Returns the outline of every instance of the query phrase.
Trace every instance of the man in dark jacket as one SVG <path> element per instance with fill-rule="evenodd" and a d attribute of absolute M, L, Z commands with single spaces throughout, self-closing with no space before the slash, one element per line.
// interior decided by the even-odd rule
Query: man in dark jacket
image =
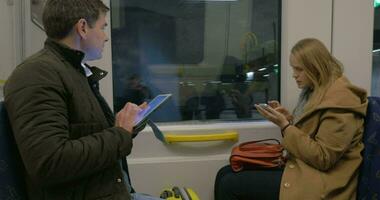
<path fill-rule="evenodd" d="M 106 25 L 106 14 L 110 9 L 99 0 L 47 0 L 43 14 L 43 23 L 48 38 L 43 49 L 34 55 L 28 58 L 15 69 L 5 85 L 5 103 L 18 148 L 25 166 L 25 177 L 29 198 L 33 200 L 88 199 L 100 199 L 127 200 L 131 199 L 128 177 L 121 168 L 126 167 L 125 157 L 131 152 L 133 128 L 135 117 L 145 104 L 140 106 L 128 102 L 115 117 L 104 99 L 99 92 L 99 80 L 105 77 L 106 72 L 98 68 L 87 66 L 84 62 L 101 58 L 104 45 L 108 38 L 104 31 Z M 150 197 L 132 199 L 150 199 Z"/>

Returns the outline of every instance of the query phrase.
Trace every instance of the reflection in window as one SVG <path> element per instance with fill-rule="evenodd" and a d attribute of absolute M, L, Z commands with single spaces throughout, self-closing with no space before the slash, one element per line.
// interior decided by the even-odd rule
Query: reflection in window
<path fill-rule="evenodd" d="M 254 108 L 254 104 L 279 99 L 280 30 L 281 0 L 231 0 L 227 1 L 207 0 L 111 0 L 112 12 L 112 44 L 113 66 L 114 110 L 119 111 L 127 101 L 133 102 L 137 104 L 148 101 L 156 95 L 162 93 L 173 93 L 171 102 L 166 104 L 155 113 L 154 121 L 210 120 L 214 119 L 225 120 L 248 119 L 261 119 Z"/>
<path fill-rule="evenodd" d="M 374 96 L 380 96 L 380 1 L 378 0 L 374 0 L 374 5 L 375 9 L 374 16 L 375 17 L 374 22 L 374 29 L 373 48 L 373 54 L 372 83 L 371 94 Z"/>

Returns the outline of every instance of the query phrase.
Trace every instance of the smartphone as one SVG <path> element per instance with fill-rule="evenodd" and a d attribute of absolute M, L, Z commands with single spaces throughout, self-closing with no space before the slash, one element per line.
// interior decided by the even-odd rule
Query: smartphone
<path fill-rule="evenodd" d="M 260 107 L 265 109 L 265 107 L 266 109 L 269 105 L 265 103 L 261 103 L 257 105 L 260 106 Z"/>

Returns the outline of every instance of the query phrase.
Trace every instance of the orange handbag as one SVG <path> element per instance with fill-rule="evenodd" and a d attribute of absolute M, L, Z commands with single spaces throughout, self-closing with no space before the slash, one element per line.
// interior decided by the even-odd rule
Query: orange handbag
<path fill-rule="evenodd" d="M 284 153 L 284 149 L 278 140 L 274 139 L 265 139 L 263 140 L 251 141 L 239 144 L 239 145 L 233 148 L 231 153 L 230 160 L 230 164 L 234 172 L 240 171 L 244 169 L 257 168 L 280 168 L 284 166 L 286 159 Z M 273 143 L 268 143 L 270 141 Z"/>

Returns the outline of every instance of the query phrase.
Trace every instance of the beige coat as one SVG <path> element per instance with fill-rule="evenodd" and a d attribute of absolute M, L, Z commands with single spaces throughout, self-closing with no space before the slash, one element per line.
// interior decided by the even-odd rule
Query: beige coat
<path fill-rule="evenodd" d="M 366 91 L 353 85 L 344 77 L 337 79 L 328 90 L 321 104 L 314 109 L 304 114 L 294 125 L 287 128 L 284 133 L 283 144 L 289 154 L 289 159 L 286 165 L 282 179 L 280 193 L 280 200 L 313 200 L 322 199 L 345 200 L 356 199 L 356 194 L 358 175 L 358 169 L 362 160 L 361 153 L 363 146 L 362 140 L 364 119 L 366 112 L 367 104 Z"/>

